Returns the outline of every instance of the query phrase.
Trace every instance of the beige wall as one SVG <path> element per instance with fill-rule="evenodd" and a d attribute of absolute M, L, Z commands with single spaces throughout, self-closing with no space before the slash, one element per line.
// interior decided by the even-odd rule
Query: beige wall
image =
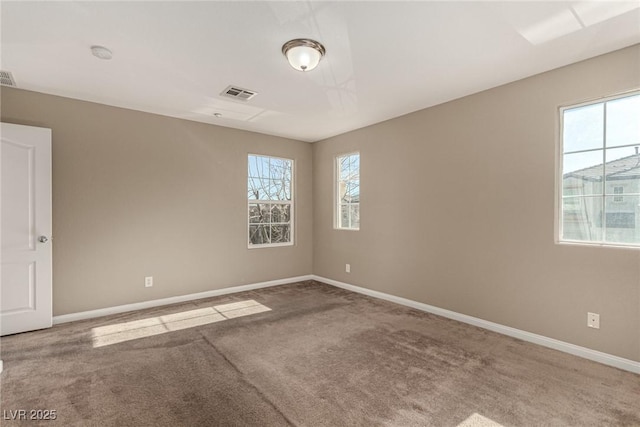
<path fill-rule="evenodd" d="M 640 361 L 640 252 L 634 250 L 554 245 L 554 180 L 558 106 L 582 101 L 640 87 L 640 45 L 616 52 L 322 141 L 313 145 L 314 191 L 314 274 L 392 294 L 638 361 Z M 337 231 L 332 229 L 333 156 L 356 150 L 361 152 L 361 231 Z M 587 310 L 601 314 L 601 330 L 586 327 Z M 351 263 L 351 274 L 345 273 L 345 263 Z"/>
<path fill-rule="evenodd" d="M 53 287 L 54 315 L 58 315 L 245 284 L 310 274 L 312 270 L 312 245 L 311 146 L 306 143 L 42 94 L 2 87 L 2 121 L 51 128 L 53 136 L 53 244 L 54 248 Z M 296 161 L 296 246 L 247 250 L 246 211 L 246 158 L 248 153 L 267 154 L 291 158 Z M 154 287 L 144 288 L 144 276 L 154 276 Z"/>

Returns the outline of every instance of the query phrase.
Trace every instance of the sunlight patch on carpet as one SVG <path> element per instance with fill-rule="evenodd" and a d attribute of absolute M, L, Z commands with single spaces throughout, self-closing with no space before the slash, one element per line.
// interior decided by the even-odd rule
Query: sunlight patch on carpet
<path fill-rule="evenodd" d="M 503 427 L 502 425 L 492 420 L 477 413 L 474 413 L 466 419 L 460 423 L 457 427 Z"/>
<path fill-rule="evenodd" d="M 114 344 L 157 335 L 198 326 L 265 312 L 271 309 L 253 300 L 247 300 L 234 303 L 220 305 L 175 313 L 144 319 L 92 328 L 92 335 L 93 347 L 96 348 Z"/>

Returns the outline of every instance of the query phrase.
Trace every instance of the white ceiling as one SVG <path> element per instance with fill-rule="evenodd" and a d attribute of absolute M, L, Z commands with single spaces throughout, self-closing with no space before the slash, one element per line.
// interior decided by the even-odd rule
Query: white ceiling
<path fill-rule="evenodd" d="M 1 69 L 12 72 L 19 88 L 302 140 L 315 141 L 618 49 L 640 42 L 640 1 L 627 2 L 415 2 L 233 1 L 167 2 L 1 2 Z M 315 70 L 304 74 L 291 68 L 279 49 L 285 41 L 303 37 L 316 39 L 325 45 L 328 53 Z M 230 84 L 260 93 L 247 103 L 219 97 L 219 93 Z M 105 62 L 90 55 L 91 45 L 104 45 L 113 51 L 113 59 Z"/>

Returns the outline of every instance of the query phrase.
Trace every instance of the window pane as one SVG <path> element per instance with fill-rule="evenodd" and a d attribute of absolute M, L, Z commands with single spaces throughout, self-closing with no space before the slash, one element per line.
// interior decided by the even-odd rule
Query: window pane
<path fill-rule="evenodd" d="M 607 102 L 606 108 L 607 112 L 606 133 L 607 139 L 605 144 L 609 147 L 633 144 L 640 144 L 640 95 L 636 95 Z"/>
<path fill-rule="evenodd" d="M 267 179 L 253 178 L 249 178 L 248 183 L 248 191 L 249 199 L 266 200 L 271 200 L 271 182 Z"/>
<path fill-rule="evenodd" d="M 622 202 L 615 201 L 615 196 L 607 196 L 605 199 L 605 210 L 606 232 L 605 240 L 608 242 L 625 243 L 640 243 L 640 230 L 638 226 L 638 205 L 640 202 L 640 196 L 634 195 L 625 195 Z"/>
<path fill-rule="evenodd" d="M 290 225 L 271 225 L 271 243 L 285 243 L 290 242 Z"/>
<path fill-rule="evenodd" d="M 282 219 L 283 218 L 282 205 L 274 204 L 271 208 L 271 218 L 272 222 L 283 222 Z"/>
<path fill-rule="evenodd" d="M 348 179 L 350 175 L 350 161 L 348 156 L 344 157 L 340 157 L 338 161 L 339 167 L 339 178 L 342 182 L 343 181 Z"/>
<path fill-rule="evenodd" d="M 347 187 L 347 198 L 348 196 L 350 202 L 358 202 L 359 200 L 359 181 L 350 181 Z"/>
<path fill-rule="evenodd" d="M 602 241 L 602 196 L 595 196 L 593 197 L 585 197 L 567 198 L 563 199 L 562 222 L 563 239 L 585 241 Z"/>
<path fill-rule="evenodd" d="M 605 170 L 606 176 L 606 184 L 605 188 L 606 194 L 615 194 L 615 188 L 619 188 L 618 191 L 626 193 L 640 193 L 640 154 L 636 153 L 635 147 L 623 147 L 625 148 L 606 149 L 606 156 Z"/>
<path fill-rule="evenodd" d="M 290 223 L 290 205 L 278 204 L 273 204 L 271 210 L 271 223 Z"/>
<path fill-rule="evenodd" d="M 266 177 L 270 178 L 272 180 L 277 180 L 282 177 L 283 172 L 282 161 L 281 159 L 271 158 L 270 160 L 268 174 L 267 172 Z"/>
<path fill-rule="evenodd" d="M 292 194 L 291 190 L 292 188 L 292 171 L 291 164 L 289 161 L 289 166 L 285 172 L 285 174 L 283 180 L 283 197 L 279 200 L 291 200 Z"/>
<path fill-rule="evenodd" d="M 249 223 L 257 223 L 261 222 L 260 219 L 260 212 L 259 205 L 254 204 L 250 204 L 249 207 Z"/>
<path fill-rule="evenodd" d="M 268 179 L 249 178 L 248 185 L 248 195 L 249 199 L 254 200 L 278 200 L 278 195 L 279 189 L 277 185 L 273 182 Z"/>
<path fill-rule="evenodd" d="M 351 171 L 350 178 L 353 179 L 358 179 L 359 177 L 359 168 L 360 158 L 359 154 L 355 154 L 350 156 L 350 173 Z"/>
<path fill-rule="evenodd" d="M 248 198 L 254 200 L 258 199 L 260 198 L 260 194 L 259 190 L 260 186 L 260 180 L 257 178 L 248 177 Z"/>
<path fill-rule="evenodd" d="M 281 201 L 290 200 L 290 193 L 289 186 L 282 180 L 278 181 L 274 181 L 272 188 L 273 191 L 272 196 L 272 200 L 279 200 Z"/>
<path fill-rule="evenodd" d="M 249 160 L 248 165 L 248 176 L 253 177 L 267 177 L 269 172 L 269 157 L 259 156 L 253 156 L 252 155 L 248 156 Z"/>
<path fill-rule="evenodd" d="M 292 180 L 292 166 L 290 161 L 287 161 L 288 164 L 284 175 L 285 179 L 289 184 Z"/>
<path fill-rule="evenodd" d="M 269 223 L 271 217 L 270 208 L 270 204 L 249 204 L 249 223 Z"/>
<path fill-rule="evenodd" d="M 285 177 L 286 173 L 290 168 L 290 161 L 284 159 L 272 158 L 271 157 L 269 173 L 268 175 L 274 180 L 281 180 Z"/>
<path fill-rule="evenodd" d="M 563 196 L 574 195 L 583 195 L 602 194 L 603 168 L 603 150 L 598 150 L 593 152 L 567 154 L 563 156 Z"/>
<path fill-rule="evenodd" d="M 265 191 L 268 200 L 278 200 L 278 194 L 279 190 L 278 186 L 276 182 L 267 178 L 261 179 L 261 183 Z"/>
<path fill-rule="evenodd" d="M 599 148 L 603 148 L 604 144 L 603 138 L 604 124 L 604 104 L 600 103 L 581 107 L 564 110 L 563 123 L 563 147 L 564 153 L 589 149 Z"/>
<path fill-rule="evenodd" d="M 354 205 L 350 205 L 350 212 L 351 228 L 359 228 L 360 219 L 359 218 L 359 204 L 352 204 Z"/>
<path fill-rule="evenodd" d="M 269 179 L 271 183 L 269 191 L 271 201 L 272 200 L 291 200 L 291 162 L 284 159 L 272 159 L 270 164 Z"/>
<path fill-rule="evenodd" d="M 269 232 L 269 225 L 264 225 L 250 225 L 249 230 L 249 240 L 251 244 L 266 244 L 270 243 Z"/>
<path fill-rule="evenodd" d="M 345 181 L 340 180 L 338 183 L 338 190 L 337 188 L 339 202 L 346 202 L 347 200 L 345 199 L 346 195 L 347 187 L 347 182 Z"/>
<path fill-rule="evenodd" d="M 344 228 L 350 228 L 349 213 L 349 205 L 344 204 L 340 204 L 340 222 L 339 227 Z"/>

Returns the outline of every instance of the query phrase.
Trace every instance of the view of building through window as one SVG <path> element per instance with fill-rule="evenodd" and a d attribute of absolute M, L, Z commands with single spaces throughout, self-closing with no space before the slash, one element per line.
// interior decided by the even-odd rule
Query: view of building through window
<path fill-rule="evenodd" d="M 336 228 L 359 230 L 360 220 L 360 157 L 359 153 L 353 153 L 337 157 L 337 187 Z"/>
<path fill-rule="evenodd" d="M 248 155 L 248 223 L 249 247 L 262 246 L 277 246 L 293 244 L 293 160 L 257 155 Z"/>
<path fill-rule="evenodd" d="M 604 101 L 562 109 L 562 177 L 561 240 L 640 246 L 640 93 L 632 93 Z"/>

